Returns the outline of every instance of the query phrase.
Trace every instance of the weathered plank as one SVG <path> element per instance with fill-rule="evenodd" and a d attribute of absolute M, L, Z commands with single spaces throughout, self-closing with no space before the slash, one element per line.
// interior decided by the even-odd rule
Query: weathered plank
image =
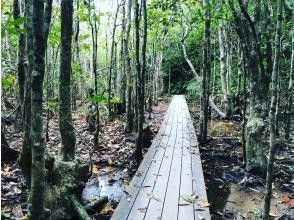
<path fill-rule="evenodd" d="M 124 195 L 113 215 L 112 219 L 125 220 L 123 219 L 136 220 L 144 219 L 149 220 L 156 219 L 154 220 L 165 219 L 170 220 L 175 219 L 179 220 L 200 219 L 210 219 L 209 211 L 208 207 L 202 207 L 198 204 L 201 200 L 206 201 L 207 199 L 205 186 L 198 145 L 196 135 L 184 96 L 174 96 L 157 135 L 150 148 L 146 154 L 138 170 L 139 175 L 135 175 L 127 190 L 128 194 Z M 188 204 L 181 198 L 186 195 L 194 195 L 199 196 L 194 203 Z"/>

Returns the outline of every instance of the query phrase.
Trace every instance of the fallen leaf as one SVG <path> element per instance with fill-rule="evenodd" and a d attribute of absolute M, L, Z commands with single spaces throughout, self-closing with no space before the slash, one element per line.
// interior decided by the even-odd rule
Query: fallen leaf
<path fill-rule="evenodd" d="M 292 199 L 289 199 L 281 201 L 281 203 L 288 205 L 294 204 L 294 200 Z"/>
<path fill-rule="evenodd" d="M 104 215 L 108 215 L 113 213 L 114 209 L 111 207 L 109 203 L 108 202 L 100 212 L 100 214 Z"/>
<path fill-rule="evenodd" d="M 113 167 L 107 166 L 109 167 L 106 167 L 99 170 L 109 173 L 114 171 Z"/>
<path fill-rule="evenodd" d="M 200 200 L 197 204 L 201 207 L 203 208 L 204 207 L 209 207 L 210 205 L 207 200 Z"/>
<path fill-rule="evenodd" d="M 194 194 L 190 195 L 188 194 L 184 194 L 180 196 L 182 197 L 181 198 L 185 201 L 191 203 L 195 202 L 196 198 L 196 195 Z"/>
<path fill-rule="evenodd" d="M 145 212 L 147 208 L 146 207 L 144 208 L 138 208 L 138 209 L 140 212 L 145 213 Z"/>
<path fill-rule="evenodd" d="M 19 219 L 22 220 L 29 220 L 27 213 L 26 215 L 23 216 Z"/>
<path fill-rule="evenodd" d="M 162 201 L 158 198 L 154 196 L 152 192 L 148 193 L 146 193 L 149 198 L 150 196 L 150 198 L 155 200 L 159 202 L 160 202 Z"/>
<path fill-rule="evenodd" d="M 142 172 L 138 170 L 137 171 L 135 174 L 135 176 L 139 177 L 142 176 Z"/>
<path fill-rule="evenodd" d="M 100 172 L 96 165 L 93 165 L 92 172 L 93 173 L 98 175 L 102 172 L 101 171 Z"/>

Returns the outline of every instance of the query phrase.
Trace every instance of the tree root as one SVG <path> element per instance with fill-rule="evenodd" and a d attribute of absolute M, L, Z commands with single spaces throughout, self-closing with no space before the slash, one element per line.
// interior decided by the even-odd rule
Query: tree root
<path fill-rule="evenodd" d="M 79 202 L 75 196 L 71 196 L 71 199 L 70 197 L 72 204 L 72 205 L 76 214 L 78 218 L 78 219 L 83 220 L 91 220 L 91 218 L 88 214 L 84 208 Z"/>
<path fill-rule="evenodd" d="M 91 218 L 88 214 L 92 214 L 98 211 L 103 208 L 103 207 L 108 201 L 108 197 L 105 196 L 88 204 L 84 206 L 83 207 L 75 196 L 71 196 L 70 198 L 76 215 L 80 220 L 91 220 Z"/>
<path fill-rule="evenodd" d="M 84 208 L 87 212 L 91 214 L 92 213 L 94 213 L 103 208 L 103 206 L 108 202 L 108 198 L 109 197 L 105 196 L 99 199 L 92 202 L 84 206 Z"/>

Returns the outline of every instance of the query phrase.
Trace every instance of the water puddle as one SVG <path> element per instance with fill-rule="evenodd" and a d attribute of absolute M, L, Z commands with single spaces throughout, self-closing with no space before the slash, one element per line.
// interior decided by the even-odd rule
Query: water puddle
<path fill-rule="evenodd" d="M 90 201 L 98 199 L 103 196 L 107 196 L 109 200 L 115 203 L 118 203 L 121 198 L 123 194 L 123 192 L 124 186 L 120 178 L 119 179 L 120 175 L 119 173 L 115 175 L 114 180 L 111 175 L 110 177 L 111 174 L 103 174 L 98 176 L 94 175 L 93 175 L 86 184 L 86 186 L 83 191 L 82 196 L 83 201 L 86 203 Z"/>
<path fill-rule="evenodd" d="M 240 138 L 242 129 L 238 123 L 232 121 L 210 120 L 208 123 L 208 132 L 212 139 L 207 143 L 201 146 L 201 156 L 207 191 L 208 200 L 210 204 L 211 219 L 259 219 L 262 213 L 264 196 L 264 180 L 256 176 L 247 173 L 246 172 L 242 165 L 242 146 Z M 281 201 L 287 200 L 287 193 L 274 189 L 273 197 L 271 205 L 271 216 L 275 217 L 282 216 L 287 208 Z M 240 183 L 244 180 L 245 174 L 247 175 L 246 185 Z"/>
<path fill-rule="evenodd" d="M 209 120 L 208 123 L 208 127 L 209 135 L 213 137 L 220 137 L 225 136 L 236 137 L 236 138 L 241 136 L 241 127 L 238 123 L 233 121 L 215 120 Z"/>

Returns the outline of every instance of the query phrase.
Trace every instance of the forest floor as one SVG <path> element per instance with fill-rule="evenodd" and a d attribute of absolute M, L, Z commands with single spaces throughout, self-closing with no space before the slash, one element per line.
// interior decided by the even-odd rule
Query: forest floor
<path fill-rule="evenodd" d="M 208 142 L 200 146 L 201 157 L 212 219 L 259 219 L 261 214 L 265 187 L 265 180 L 259 177 L 245 172 L 241 160 L 242 156 L 241 135 L 241 126 L 239 122 L 219 120 L 215 119 L 209 122 L 209 138 Z M 101 210 L 93 215 L 93 219 L 109 219 L 135 172 L 137 167 L 132 156 L 135 144 L 135 133 L 129 134 L 124 133 L 124 116 L 116 116 L 109 120 L 101 120 L 100 144 L 99 149 L 93 149 L 93 173 L 84 190 L 82 197 L 85 203 L 104 195 L 110 197 L 110 202 Z M 282 143 L 278 151 L 276 163 L 275 181 L 273 185 L 273 195 L 271 213 L 272 219 L 290 219 L 294 214 L 294 182 L 293 178 L 294 148 Z M 6 219 L 19 219 L 27 213 L 26 201 L 27 197 L 27 191 L 23 177 L 17 163 L 1 163 L 2 176 L 1 181 L 1 218 Z M 73 114 L 77 140 L 76 156 L 85 161 L 89 161 L 89 147 L 93 145 L 93 135 L 89 132 L 84 109 L 78 108 Z M 147 120 L 149 134 L 146 141 L 150 142 L 159 129 L 160 125 L 168 106 L 168 99 L 162 99 L 157 106 L 153 108 L 151 120 Z M 54 115 L 49 124 L 49 139 L 46 144 L 47 149 L 53 154 L 57 154 L 60 147 L 60 139 L 58 123 L 58 117 Z M 13 125 L 6 125 L 6 136 L 12 149 L 20 150 L 22 142 L 22 134 L 14 131 Z M 194 120 L 194 126 L 197 131 L 199 116 L 199 106 L 190 104 L 189 108 Z M 144 153 L 149 149 L 145 148 Z"/>
<path fill-rule="evenodd" d="M 129 182 L 135 173 L 137 167 L 132 156 L 134 151 L 135 141 L 135 133 L 129 134 L 125 133 L 125 116 L 115 116 L 110 120 L 103 117 L 100 124 L 101 128 L 99 136 L 100 149 L 92 149 L 92 160 L 93 164 L 92 175 L 85 187 L 82 197 L 84 204 L 105 195 L 110 198 L 109 203 L 105 205 L 103 209 L 93 215 L 93 219 L 109 219 Z M 28 193 L 23 176 L 17 162 L 11 162 L 5 163 L 1 162 L 1 219 L 18 219 L 26 215 L 27 211 L 27 206 L 26 202 Z M 84 161 L 89 161 L 89 147 L 93 146 L 93 136 L 89 130 L 86 120 L 85 107 L 79 107 L 73 114 L 74 125 L 76 132 L 76 157 Z M 167 99 L 160 99 L 158 106 L 153 107 L 151 119 L 148 119 L 149 114 L 145 114 L 147 127 L 145 134 L 147 139 L 145 142 L 151 143 L 152 139 L 158 131 L 162 120 L 169 104 Z M 60 135 L 57 114 L 50 119 L 49 128 L 49 139 L 46 143 L 46 147 L 50 153 L 57 156 L 60 146 Z M 22 133 L 16 132 L 13 125 L 5 125 L 6 131 L 6 137 L 11 148 L 20 151 L 22 143 Z M 144 153 L 149 149 L 145 148 Z"/>
<path fill-rule="evenodd" d="M 203 169 L 207 190 L 208 200 L 210 204 L 211 219 L 261 219 L 265 188 L 265 180 L 257 176 L 247 173 L 242 165 L 241 123 L 236 121 L 212 119 L 208 124 L 208 128 L 209 140 L 205 143 L 200 145 L 200 150 Z M 276 157 L 273 188 L 273 194 L 271 204 L 271 210 L 270 215 L 272 219 L 293 219 L 294 213 L 294 181 L 293 177 L 294 161 L 294 147 L 286 144 L 285 142 L 281 142 L 278 148 Z M 199 128 L 199 112 L 200 106 L 189 104 L 190 111 L 194 120 L 194 127 Z"/>

